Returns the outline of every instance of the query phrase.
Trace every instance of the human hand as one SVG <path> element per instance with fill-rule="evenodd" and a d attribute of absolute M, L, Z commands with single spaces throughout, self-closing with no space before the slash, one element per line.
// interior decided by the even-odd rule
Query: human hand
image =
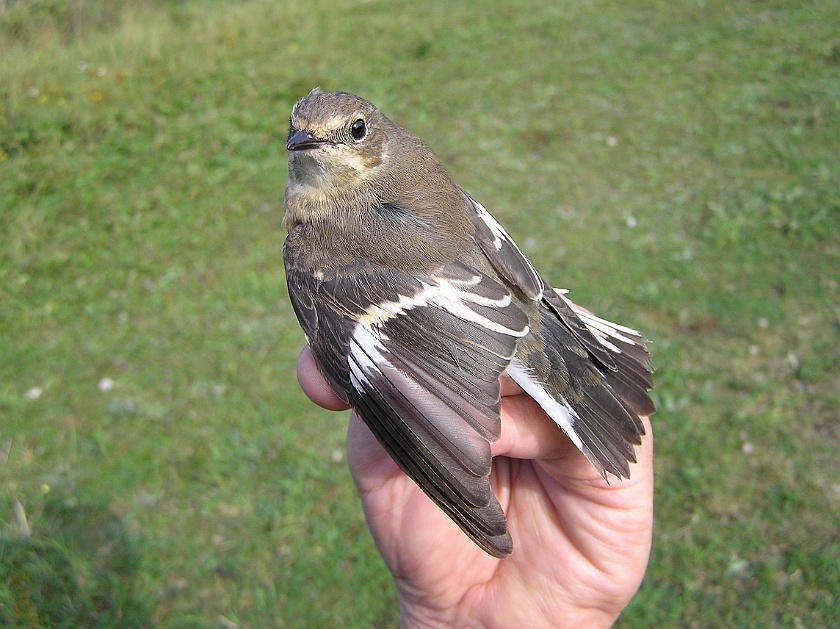
<path fill-rule="evenodd" d="M 348 461 L 372 535 L 394 579 L 399 597 L 402 627 L 505 627 L 610 627 L 638 589 L 645 571 L 650 551 L 653 516 L 653 439 L 649 418 L 642 418 L 646 432 L 629 480 L 605 480 L 537 404 L 509 379 L 502 378 L 502 434 L 493 444 L 492 488 L 505 512 L 515 551 L 502 561 L 483 552 L 396 465 L 361 420 L 351 414 L 347 437 Z M 306 346 L 298 360 L 298 377 L 303 390 L 314 403 L 334 411 L 348 408 L 329 387 Z"/>

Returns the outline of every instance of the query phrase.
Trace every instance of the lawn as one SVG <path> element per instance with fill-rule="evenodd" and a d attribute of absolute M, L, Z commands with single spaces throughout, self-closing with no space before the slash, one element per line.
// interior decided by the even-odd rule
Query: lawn
<path fill-rule="evenodd" d="M 293 366 L 304 341 L 289 303 L 282 267 L 282 198 L 286 175 L 285 139 L 292 103 L 315 86 L 356 92 L 428 141 L 457 181 L 493 212 L 555 286 L 568 287 L 575 302 L 646 333 L 656 364 L 657 492 L 653 554 L 644 584 L 617 627 L 840 627 L 840 22 L 840 1 L 544 2 L 221 1 L 17 0 L 0 3 L 0 627 L 394 627 L 399 623 L 393 587 L 371 541 L 343 457 L 346 417 L 311 406 L 297 387 Z"/>

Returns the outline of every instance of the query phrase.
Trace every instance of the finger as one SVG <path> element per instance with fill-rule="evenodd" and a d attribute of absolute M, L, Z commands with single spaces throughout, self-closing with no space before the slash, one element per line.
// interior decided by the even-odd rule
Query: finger
<path fill-rule="evenodd" d="M 300 353 L 297 363 L 297 375 L 301 388 L 308 398 L 316 404 L 326 409 L 338 411 L 350 408 L 334 391 L 316 364 L 309 345 L 306 345 Z"/>
<path fill-rule="evenodd" d="M 522 394 L 524 391 L 519 384 L 516 383 L 513 379 L 506 375 L 500 377 L 500 386 L 501 396 L 504 397 Z"/>
<path fill-rule="evenodd" d="M 367 497 L 376 494 L 378 490 L 385 489 L 389 483 L 398 479 L 402 479 L 402 487 L 407 483 L 414 484 L 404 474 L 384 449 L 364 422 L 353 411 L 350 415 L 346 439 L 347 461 L 351 475 L 363 500 Z"/>
<path fill-rule="evenodd" d="M 531 397 L 523 392 L 520 386 L 507 376 L 500 377 L 502 427 L 500 439 L 491 443 L 492 456 L 506 456 L 512 458 L 556 462 L 571 475 L 589 478 L 598 476 L 596 470 L 562 430 L 542 409 Z M 640 467 L 646 455 L 652 451 L 652 437 L 644 441 L 642 446 L 635 449 Z M 649 420 L 645 417 L 641 417 L 644 423 L 650 436 Z"/>
<path fill-rule="evenodd" d="M 493 456 L 505 456 L 522 459 L 553 459 L 570 456 L 576 456 L 579 452 L 567 436 L 530 396 L 524 393 L 515 394 L 518 385 L 514 383 L 506 384 L 503 378 L 502 383 L 503 396 L 501 403 L 502 428 L 500 439 L 490 444 Z"/>

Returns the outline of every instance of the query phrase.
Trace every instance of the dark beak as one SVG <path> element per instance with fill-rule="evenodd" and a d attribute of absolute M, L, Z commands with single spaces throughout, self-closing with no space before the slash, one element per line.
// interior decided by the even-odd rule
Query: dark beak
<path fill-rule="evenodd" d="M 316 137 L 310 132 L 301 130 L 297 130 L 290 133 L 286 146 L 288 151 L 293 151 L 310 149 L 326 143 L 325 141 L 314 138 Z"/>

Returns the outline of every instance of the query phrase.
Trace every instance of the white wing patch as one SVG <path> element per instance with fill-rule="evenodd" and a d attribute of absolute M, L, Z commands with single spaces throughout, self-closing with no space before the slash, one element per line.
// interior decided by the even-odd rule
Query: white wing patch
<path fill-rule="evenodd" d="M 349 362 L 351 382 L 356 391 L 364 391 L 362 383 L 371 384 L 368 375 L 380 371 L 379 366 L 387 361 L 384 355 L 387 351 L 368 325 L 359 322 L 350 341 L 350 353 L 352 358 Z"/>
<path fill-rule="evenodd" d="M 387 301 L 369 306 L 358 320 L 350 341 L 349 363 L 352 383 L 357 390 L 362 391 L 361 383 L 372 384 L 369 377 L 382 372 L 391 362 L 389 358 L 390 352 L 384 343 L 390 340 L 383 330 L 383 324 L 396 317 L 408 315 L 412 310 L 427 307 L 439 308 L 462 320 L 468 321 L 489 331 L 515 338 L 525 337 L 531 329 L 527 324 L 520 328 L 510 328 L 485 316 L 473 309 L 472 305 L 489 308 L 504 308 L 511 305 L 511 296 L 506 293 L 496 299 L 470 291 L 469 288 L 480 284 L 483 276 L 475 275 L 466 280 L 435 278 L 432 283 L 421 282 L 422 289 L 411 296 L 401 295 L 397 301 Z M 515 353 L 514 343 L 510 355 L 496 355 L 506 361 L 512 360 Z M 429 335 L 435 334 L 435 330 L 428 330 Z M 492 352 L 488 347 L 484 351 Z"/>
<path fill-rule="evenodd" d="M 416 308 L 433 306 L 438 307 L 454 315 L 495 332 L 519 338 L 527 335 L 530 329 L 527 325 L 521 329 L 511 329 L 489 319 L 473 310 L 469 304 L 493 308 L 505 308 L 511 304 L 511 296 L 507 293 L 495 300 L 463 289 L 478 285 L 482 279 L 478 274 L 467 281 L 444 279 L 436 279 L 434 283 L 421 282 L 423 289 L 411 296 L 401 295 L 398 301 L 381 302 L 368 307 L 360 318 L 358 325 L 377 326 L 395 317 L 402 315 Z"/>
<path fill-rule="evenodd" d="M 359 322 L 369 326 L 381 324 L 391 319 L 404 314 L 409 311 L 419 306 L 426 306 L 430 300 L 426 290 L 424 290 L 412 296 L 399 295 L 399 301 L 385 301 L 369 306 L 361 316 Z"/>
<path fill-rule="evenodd" d="M 566 434 L 578 449 L 585 450 L 580 437 L 574 429 L 574 424 L 579 417 L 573 408 L 561 397 L 559 401 L 555 400 L 543 387 L 541 383 L 535 379 L 528 369 L 518 360 L 514 359 L 508 367 L 505 373 L 511 377 L 526 393 L 532 397 Z"/>
<path fill-rule="evenodd" d="M 510 329 L 479 314 L 470 308 L 469 303 L 473 303 L 477 305 L 502 308 L 508 306 L 511 302 L 510 294 L 505 294 L 502 298 L 495 300 L 470 293 L 458 289 L 455 282 L 443 281 L 438 287 L 426 286 L 434 291 L 432 297 L 429 301 L 429 305 L 437 306 L 459 317 L 479 325 L 494 332 L 516 337 L 523 337 L 527 335 L 530 329 L 527 325 L 520 329 Z"/>

